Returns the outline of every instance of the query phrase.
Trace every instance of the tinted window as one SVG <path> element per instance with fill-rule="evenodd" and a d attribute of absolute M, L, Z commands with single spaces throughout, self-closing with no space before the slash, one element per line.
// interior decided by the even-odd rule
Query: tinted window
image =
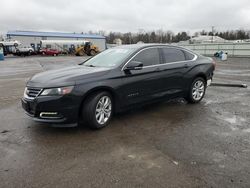
<path fill-rule="evenodd" d="M 160 63 L 159 54 L 158 49 L 154 48 L 149 48 L 151 49 L 146 49 L 141 52 L 134 57 L 133 60 L 133 61 L 137 61 L 143 63 L 143 66 L 155 65 Z"/>
<path fill-rule="evenodd" d="M 164 61 L 165 63 L 174 62 L 181 61 L 185 61 L 186 57 L 185 59 L 185 55 L 183 51 L 178 49 L 172 48 L 164 48 L 162 49 L 163 51 Z"/>
<path fill-rule="evenodd" d="M 188 60 L 192 60 L 194 57 L 194 55 L 186 51 L 183 51 L 185 55 L 187 61 Z"/>

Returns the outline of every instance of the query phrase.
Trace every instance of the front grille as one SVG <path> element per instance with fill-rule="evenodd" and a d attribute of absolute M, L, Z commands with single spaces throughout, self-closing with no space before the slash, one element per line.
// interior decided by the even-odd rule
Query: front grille
<path fill-rule="evenodd" d="M 25 95 L 29 98 L 33 98 L 37 97 L 40 93 L 42 89 L 38 88 L 33 88 L 27 87 L 25 91 Z"/>

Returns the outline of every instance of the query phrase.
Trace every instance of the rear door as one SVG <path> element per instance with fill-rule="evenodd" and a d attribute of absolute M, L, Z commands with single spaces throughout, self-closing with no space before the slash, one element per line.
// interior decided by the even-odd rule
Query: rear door
<path fill-rule="evenodd" d="M 189 58 L 186 53 L 188 53 L 182 49 L 173 47 L 164 47 L 160 49 L 163 62 L 160 68 L 162 79 L 163 84 L 162 93 L 168 95 L 175 95 L 183 91 L 185 83 L 184 76 L 190 69 L 192 67 L 193 63 L 192 59 L 195 59 L 194 55 L 190 54 Z"/>
<path fill-rule="evenodd" d="M 161 78 L 159 72 L 160 58 L 159 49 L 156 47 L 151 47 L 142 50 L 129 61 L 137 61 L 143 63 L 143 68 L 140 70 L 132 70 L 128 72 L 123 72 L 122 81 L 123 82 L 121 90 L 122 96 L 123 101 L 122 101 L 124 106 L 147 101 L 152 99 L 155 98 L 157 94 L 161 88 Z M 125 66 L 129 66 L 129 63 Z"/>

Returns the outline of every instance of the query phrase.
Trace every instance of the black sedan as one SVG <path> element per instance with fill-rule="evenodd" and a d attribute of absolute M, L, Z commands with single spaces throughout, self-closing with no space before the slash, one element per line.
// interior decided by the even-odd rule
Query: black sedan
<path fill-rule="evenodd" d="M 92 128 L 101 128 L 106 126 L 115 112 L 119 112 L 136 106 L 160 100 L 166 100 L 178 97 L 182 97 L 191 103 L 197 103 L 201 101 L 205 94 L 206 88 L 211 82 L 215 66 L 214 61 L 210 58 L 202 56 L 184 48 L 168 45 L 147 44 L 125 45 L 109 49 L 84 62 L 79 65 L 66 68 L 39 73 L 32 77 L 28 82 L 22 100 L 22 105 L 28 115 L 32 117 L 36 121 L 48 123 L 59 126 L 76 126 L 81 119 Z"/>

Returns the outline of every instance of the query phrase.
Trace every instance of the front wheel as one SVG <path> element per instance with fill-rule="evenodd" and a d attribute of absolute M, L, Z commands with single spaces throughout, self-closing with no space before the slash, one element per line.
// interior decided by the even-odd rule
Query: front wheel
<path fill-rule="evenodd" d="M 105 127 L 109 122 L 112 116 L 113 112 L 113 105 L 112 96 L 107 92 L 102 92 L 94 94 L 88 98 L 87 99 L 85 104 L 83 104 L 82 117 L 90 128 L 97 129 Z"/>
<path fill-rule="evenodd" d="M 199 103 L 203 98 L 205 94 L 206 88 L 206 81 L 201 77 L 199 77 L 194 79 L 189 90 L 188 95 L 186 98 L 187 101 L 191 103 Z"/>
<path fill-rule="evenodd" d="M 91 50 L 89 54 L 91 55 L 89 56 L 95 56 L 96 54 L 95 50 Z"/>

